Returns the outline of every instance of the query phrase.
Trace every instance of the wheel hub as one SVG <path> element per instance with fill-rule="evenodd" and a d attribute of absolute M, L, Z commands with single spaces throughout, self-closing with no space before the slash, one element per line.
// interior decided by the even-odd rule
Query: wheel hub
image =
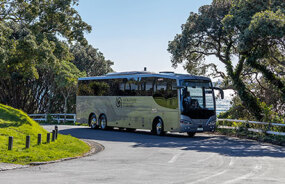
<path fill-rule="evenodd" d="M 156 131 L 158 135 L 160 135 L 162 130 L 162 125 L 161 121 L 159 121 L 156 126 Z"/>

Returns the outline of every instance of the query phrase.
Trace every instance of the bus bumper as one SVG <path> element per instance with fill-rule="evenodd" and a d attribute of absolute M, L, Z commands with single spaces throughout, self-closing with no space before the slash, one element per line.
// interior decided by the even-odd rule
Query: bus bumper
<path fill-rule="evenodd" d="M 181 134 L 183 132 L 212 132 L 216 130 L 216 125 L 206 126 L 208 125 L 199 125 L 193 126 L 195 125 L 190 125 L 180 124 L 180 130 Z"/>
<path fill-rule="evenodd" d="M 211 132 L 216 130 L 216 118 L 214 117 L 212 117 L 208 119 L 192 120 L 188 121 L 190 120 L 181 119 L 180 122 L 180 132 Z"/>

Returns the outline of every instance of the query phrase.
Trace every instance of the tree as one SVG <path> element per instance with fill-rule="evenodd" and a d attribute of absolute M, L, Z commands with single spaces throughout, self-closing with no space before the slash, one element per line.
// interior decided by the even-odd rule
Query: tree
<path fill-rule="evenodd" d="M 79 43 L 78 43 L 71 47 L 71 52 L 75 58 L 71 60 L 72 63 L 76 65 L 79 70 L 82 71 L 86 72 L 87 76 L 94 76 L 103 75 L 105 74 L 113 71 L 111 67 L 114 63 L 110 60 L 106 60 L 104 56 L 101 52 L 89 45 L 84 46 Z"/>
<path fill-rule="evenodd" d="M 66 114 L 68 109 L 67 110 L 68 104 L 68 98 L 76 91 L 77 85 L 77 79 L 80 77 L 85 76 L 85 73 L 80 72 L 77 67 L 73 64 L 69 62 L 63 61 L 61 66 L 58 69 L 58 73 L 55 78 L 56 86 L 57 84 L 57 89 L 60 91 L 64 98 L 64 114 Z"/>
<path fill-rule="evenodd" d="M 55 84 L 56 69 L 61 65 L 63 61 L 69 61 L 73 58 L 69 50 L 69 45 L 75 41 L 79 42 L 83 45 L 87 45 L 87 41 L 84 37 L 84 32 L 91 32 L 91 27 L 83 21 L 73 6 L 77 5 L 78 0 L 40 0 L 0 0 L 0 38 L 1 42 L 0 49 L 0 87 L 1 91 L 0 98 L 0 103 L 8 104 L 16 108 L 19 108 L 29 113 L 38 112 L 45 112 L 49 110 L 51 100 L 57 96 L 56 91 L 57 86 Z"/>
<path fill-rule="evenodd" d="M 263 118 L 262 109 L 258 101 L 248 89 L 242 78 L 242 74 L 246 58 L 239 53 L 238 44 L 238 39 L 239 33 L 235 30 L 229 31 L 225 29 L 222 21 L 227 14 L 229 14 L 231 7 L 231 0 L 214 0 L 211 5 L 206 5 L 199 8 L 199 13 L 191 13 L 187 21 L 182 27 L 182 33 L 176 35 L 173 41 L 169 42 L 168 50 L 172 55 L 172 63 L 174 67 L 178 64 L 186 61 L 185 66 L 190 73 L 195 74 L 202 74 L 197 71 L 197 67 L 204 71 L 210 68 L 214 69 L 218 75 L 224 79 L 228 79 L 232 85 L 234 90 L 236 90 L 245 107 L 254 115 L 256 119 L 260 120 Z M 209 65 L 205 63 L 205 57 L 211 55 L 215 56 L 225 65 L 226 73 L 217 70 L 217 66 L 213 63 Z M 233 63 L 234 57 L 238 60 L 236 67 Z"/>
<path fill-rule="evenodd" d="M 228 15 L 224 18 L 223 22 L 225 29 L 229 32 L 237 31 L 238 37 L 238 50 L 239 54 L 246 58 L 246 64 L 262 73 L 266 80 L 272 84 L 274 88 L 278 90 L 283 98 L 283 102 L 285 103 L 285 82 L 284 78 L 285 64 L 285 1 L 281 0 L 266 0 L 262 1 L 256 0 L 237 0 L 233 1 L 233 5 Z"/>

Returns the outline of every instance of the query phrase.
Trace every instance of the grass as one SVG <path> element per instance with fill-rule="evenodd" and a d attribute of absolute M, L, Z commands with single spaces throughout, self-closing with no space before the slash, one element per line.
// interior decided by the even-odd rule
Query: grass
<path fill-rule="evenodd" d="M 26 114 L 24 112 L 5 105 L 0 104 L 0 162 L 12 163 L 19 164 L 28 164 L 32 162 L 37 162 L 57 160 L 62 158 L 79 156 L 89 151 L 89 146 L 82 141 L 69 135 L 63 135 L 59 134 L 58 139 L 54 142 L 46 143 L 47 131 L 43 128 Z M 29 150 L 25 148 L 25 140 L 27 135 L 30 135 L 31 142 Z M 13 135 L 13 149 L 9 151 L 8 148 L 8 137 Z M 37 138 L 38 134 L 42 134 L 42 144 L 37 146 Z"/>
<path fill-rule="evenodd" d="M 274 144 L 282 146 L 285 146 L 285 136 L 275 135 L 270 135 L 263 133 L 259 133 L 248 131 L 245 129 L 236 129 L 238 130 L 232 129 L 226 129 L 218 128 L 216 131 L 216 133 L 229 136 L 243 138 L 255 140 L 261 142 L 271 143 Z"/>

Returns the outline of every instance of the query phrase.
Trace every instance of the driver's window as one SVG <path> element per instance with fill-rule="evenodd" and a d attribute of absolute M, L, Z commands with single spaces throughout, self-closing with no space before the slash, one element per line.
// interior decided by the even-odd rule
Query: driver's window
<path fill-rule="evenodd" d="M 203 105 L 203 92 L 202 88 L 196 87 L 187 87 L 187 91 L 191 92 L 190 93 L 191 99 L 196 99 L 200 105 Z"/>

